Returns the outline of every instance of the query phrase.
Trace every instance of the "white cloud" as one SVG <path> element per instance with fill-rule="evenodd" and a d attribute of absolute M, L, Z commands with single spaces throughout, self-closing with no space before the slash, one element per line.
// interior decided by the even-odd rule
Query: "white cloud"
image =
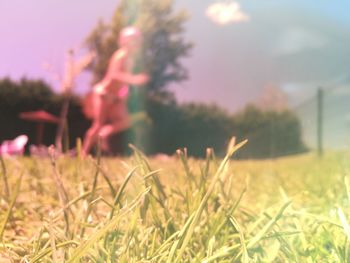
<path fill-rule="evenodd" d="M 218 2 L 213 4 L 212 4 L 208 7 L 206 11 L 206 15 L 215 23 L 220 25 L 224 25 L 232 23 L 244 22 L 250 20 L 250 18 L 247 14 L 242 11 L 240 6 L 239 3 L 235 2 Z"/>
<path fill-rule="evenodd" d="M 304 50 L 309 49 L 321 48 L 325 46 L 329 42 L 327 38 L 315 32 L 301 28 L 297 27 L 293 27 L 288 29 L 282 34 L 274 45 L 274 52 L 279 55 L 286 55 L 295 54 Z"/>

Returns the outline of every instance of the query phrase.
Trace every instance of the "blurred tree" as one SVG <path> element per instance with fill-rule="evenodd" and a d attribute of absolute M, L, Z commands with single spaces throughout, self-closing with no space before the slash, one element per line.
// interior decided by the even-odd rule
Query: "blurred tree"
<path fill-rule="evenodd" d="M 13 138 L 21 134 L 29 135 L 30 141 L 35 141 L 35 124 L 18 119 L 21 112 L 39 110 L 39 109 L 48 110 L 54 99 L 54 94 L 46 83 L 40 80 L 29 80 L 24 78 L 16 82 L 6 78 L 1 80 L 0 81 L 0 121 L 1 125 L 0 132 L 0 141 Z M 56 128 L 52 125 L 48 125 L 50 132 Z"/>
<path fill-rule="evenodd" d="M 94 75 L 95 82 L 102 78 L 106 70 L 108 61 L 112 53 L 119 47 L 117 42 L 119 31 L 124 27 L 130 25 L 136 25 L 143 33 L 143 46 L 136 63 L 135 72 L 144 71 L 151 75 L 151 79 L 147 86 L 143 91 L 152 94 L 156 93 L 164 96 L 169 97 L 169 93 L 165 88 L 169 83 L 183 81 L 188 77 L 188 73 L 179 60 L 189 55 L 192 45 L 184 39 L 184 23 L 188 17 L 185 11 L 174 12 L 173 7 L 173 0 L 122 0 L 116 10 L 111 22 L 107 24 L 100 21 L 95 28 L 87 38 L 86 42 L 89 48 L 97 53 L 97 57 L 94 64 L 91 69 Z"/>
<path fill-rule="evenodd" d="M 240 112 L 236 113 L 233 117 L 235 121 L 235 134 L 237 135 L 238 141 L 245 139 L 249 139 L 249 143 L 237 154 L 241 158 L 261 158 L 274 157 L 295 154 L 305 152 L 307 148 L 302 140 L 302 133 L 300 121 L 295 113 L 290 110 L 270 110 L 262 109 L 254 105 L 248 105 Z"/>
<path fill-rule="evenodd" d="M 307 150 L 302 141 L 300 122 L 294 112 L 287 110 L 282 111 L 270 110 L 262 110 L 256 106 L 248 106 L 240 112 L 233 115 L 217 106 L 201 104 L 186 104 L 178 105 L 176 101 L 166 100 L 161 96 L 152 96 L 148 101 L 147 109 L 149 117 L 153 120 L 153 125 L 149 127 L 147 133 L 150 144 L 145 153 L 151 154 L 160 152 L 172 154 L 180 147 L 187 147 L 190 155 L 203 157 L 206 147 L 213 147 L 220 156 L 225 153 L 227 141 L 232 135 L 237 136 L 237 142 L 248 138 L 249 142 L 238 154 L 238 158 L 268 158 L 303 152 Z M 0 80 L 0 141 L 13 138 L 20 134 L 29 135 L 30 143 L 35 142 L 35 136 L 36 124 L 19 119 L 19 114 L 24 111 L 43 109 L 57 116 L 59 114 L 64 97 L 53 93 L 47 84 L 39 80 L 31 80 L 25 79 L 15 82 L 8 79 Z M 74 147 L 76 138 L 83 136 L 89 124 L 89 120 L 86 119 L 81 111 L 80 102 L 78 97 L 73 96 L 70 101 L 71 106 L 69 110 L 68 119 L 70 146 Z M 115 153 L 125 153 L 129 142 L 136 144 L 136 135 L 131 134 L 131 138 L 125 138 L 130 135 L 126 132 L 116 135 Z M 48 145 L 54 143 L 57 126 L 52 124 L 45 124 L 44 144 Z M 131 133 L 137 132 L 137 128 L 144 128 L 148 125 L 144 121 L 138 123 Z"/>
<path fill-rule="evenodd" d="M 283 111 L 289 108 L 287 95 L 277 86 L 273 84 L 270 84 L 265 86 L 260 97 L 259 98 L 256 104 L 261 110 L 272 111 Z"/>
<path fill-rule="evenodd" d="M 54 93 L 48 84 L 41 80 L 32 80 L 24 78 L 19 81 L 13 81 L 8 78 L 0 79 L 0 121 L 1 125 L 0 132 L 0 142 L 4 140 L 11 139 L 21 134 L 25 134 L 29 136 L 29 143 L 35 143 L 36 134 L 36 123 L 26 121 L 19 118 L 20 113 L 28 111 L 44 110 L 57 116 L 59 115 L 64 97 Z M 89 121 L 85 119 L 80 107 L 80 101 L 78 97 L 74 96 L 71 99 L 71 106 L 69 110 L 68 126 L 70 130 L 71 147 L 73 147 L 75 143 L 75 139 L 83 136 L 86 129 L 89 125 Z M 46 145 L 53 144 L 57 129 L 56 124 L 45 124 L 44 143 Z"/>
<path fill-rule="evenodd" d="M 29 80 L 23 77 L 19 82 L 15 82 L 7 78 L 0 80 L 0 109 L 2 113 L 7 112 L 8 109 L 15 109 L 19 112 L 22 111 L 40 109 L 46 109 L 49 105 L 48 101 L 52 100 L 54 94 L 48 85 L 44 82 L 40 80 Z"/>

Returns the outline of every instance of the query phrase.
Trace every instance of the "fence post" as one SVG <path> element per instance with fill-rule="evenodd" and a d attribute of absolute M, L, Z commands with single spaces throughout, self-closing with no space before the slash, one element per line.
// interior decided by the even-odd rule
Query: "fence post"
<path fill-rule="evenodd" d="M 321 157 L 323 156 L 323 108 L 324 96 L 324 92 L 322 88 L 320 86 L 317 91 L 317 148 L 318 156 Z"/>

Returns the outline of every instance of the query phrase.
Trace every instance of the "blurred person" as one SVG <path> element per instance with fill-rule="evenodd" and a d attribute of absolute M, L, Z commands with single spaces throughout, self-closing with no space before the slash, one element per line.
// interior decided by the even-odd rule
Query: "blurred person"
<path fill-rule="evenodd" d="M 92 119 L 92 124 L 86 133 L 83 143 L 82 152 L 83 156 L 88 155 L 92 147 L 97 141 L 99 137 L 101 140 L 101 149 L 109 153 L 109 139 L 111 135 L 125 130 L 129 128 L 131 124 L 127 102 L 129 91 L 129 85 L 143 85 L 147 83 L 149 79 L 148 75 L 144 73 L 137 74 L 133 74 L 132 70 L 134 62 L 134 58 L 141 45 L 142 35 L 139 29 L 133 26 L 129 26 L 121 30 L 118 41 L 119 43 L 119 49 L 114 52 L 109 62 L 105 77 L 93 87 L 93 90 L 87 98 L 84 105 L 84 112 L 86 116 Z"/>

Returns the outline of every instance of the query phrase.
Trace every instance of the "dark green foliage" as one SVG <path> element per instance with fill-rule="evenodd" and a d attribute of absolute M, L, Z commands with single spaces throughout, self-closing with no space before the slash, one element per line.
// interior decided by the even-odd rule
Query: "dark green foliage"
<path fill-rule="evenodd" d="M 177 105 L 175 101 L 171 101 L 166 102 L 154 98 L 148 101 L 147 108 L 148 113 L 153 121 L 153 126 L 150 134 L 151 144 L 154 148 L 149 150 L 152 152 L 163 152 L 171 155 L 177 149 L 181 147 L 187 147 L 189 154 L 199 157 L 204 157 L 206 147 L 213 147 L 217 154 L 222 155 L 225 153 L 228 139 L 236 135 L 238 142 L 248 138 L 248 144 L 242 149 L 238 155 L 239 158 L 267 158 L 304 152 L 306 148 L 301 139 L 302 135 L 299 121 L 294 113 L 288 110 L 280 112 L 272 111 L 263 111 L 253 106 L 248 106 L 242 111 L 234 115 L 232 115 L 215 105 L 195 104 L 191 104 Z"/>
<path fill-rule="evenodd" d="M 290 110 L 278 111 L 263 111 L 252 105 L 248 105 L 245 109 L 234 116 L 235 122 L 235 133 L 238 139 L 247 138 L 249 142 L 246 147 L 237 155 L 242 158 L 263 158 L 294 154 L 305 152 L 306 148 L 302 141 L 302 133 L 299 120 L 295 114 Z"/>
<path fill-rule="evenodd" d="M 178 105 L 173 97 L 168 92 L 157 96 L 148 96 L 132 92 L 130 99 L 130 107 L 132 112 L 137 112 L 144 108 L 152 122 L 140 121 L 129 130 L 111 137 L 111 142 L 116 153 L 124 153 L 128 151 L 127 146 L 130 142 L 142 147 L 147 154 L 161 153 L 173 154 L 178 148 L 187 147 L 189 155 L 203 157 L 207 147 L 213 147 L 217 155 L 224 155 L 228 139 L 235 135 L 238 141 L 245 139 L 249 140 L 248 144 L 238 154 L 238 158 L 267 158 L 298 153 L 305 151 L 305 147 L 301 139 L 301 129 L 299 121 L 292 111 L 262 111 L 253 106 L 247 106 L 242 112 L 232 115 L 215 105 L 195 104 L 188 104 Z M 53 93 L 46 84 L 41 81 L 22 80 L 18 83 L 5 79 L 0 82 L 0 119 L 1 123 L 0 136 L 0 141 L 13 138 L 20 134 L 27 134 L 30 138 L 30 143 L 35 143 L 36 124 L 19 119 L 19 112 L 43 109 L 57 116 L 59 115 L 62 103 L 63 97 Z M 74 147 L 77 136 L 82 138 L 90 123 L 81 112 L 80 101 L 79 97 L 71 97 L 68 119 L 70 146 Z M 45 124 L 44 142 L 46 145 L 53 144 L 56 133 L 56 126 L 52 124 Z"/>
<path fill-rule="evenodd" d="M 31 80 L 23 79 L 17 83 L 8 79 L 0 80 L 0 121 L 1 125 L 0 134 L 0 141 L 12 139 L 21 134 L 25 134 L 29 136 L 29 144 L 35 143 L 37 123 L 23 120 L 19 118 L 20 113 L 28 111 L 44 110 L 56 116 L 59 116 L 63 100 L 63 97 L 53 93 L 49 86 L 41 80 Z M 89 123 L 83 116 L 81 111 L 79 99 L 76 97 L 72 97 L 68 117 L 68 125 L 70 133 L 71 143 L 75 143 L 75 137 L 82 137 Z M 44 127 L 44 133 L 43 144 L 48 145 L 53 144 L 55 139 L 57 126 L 54 124 L 46 123 Z"/>
<path fill-rule="evenodd" d="M 153 121 L 153 125 L 151 134 L 152 144 L 155 151 L 160 151 L 169 154 L 173 154 L 179 147 L 187 147 L 189 154 L 196 156 L 203 156 L 207 147 L 214 147 L 223 154 L 228 139 L 232 136 L 233 120 L 226 112 L 214 105 L 207 106 L 203 104 L 193 104 L 177 105 L 175 101 L 165 102 L 158 99 L 153 99 L 148 102 L 148 113 Z"/>
<path fill-rule="evenodd" d="M 44 82 L 40 81 L 23 79 L 19 82 L 14 82 L 9 79 L 0 80 L 0 121 L 1 125 L 0 134 L 0 140 L 8 139 L 12 139 L 20 134 L 27 134 L 30 138 L 31 143 L 35 137 L 34 131 L 37 124 L 34 123 L 23 121 L 19 119 L 19 115 L 21 112 L 30 111 L 41 109 L 47 110 L 53 102 L 53 93 Z M 47 125 L 47 129 L 50 134 L 52 131 L 52 125 Z"/>

